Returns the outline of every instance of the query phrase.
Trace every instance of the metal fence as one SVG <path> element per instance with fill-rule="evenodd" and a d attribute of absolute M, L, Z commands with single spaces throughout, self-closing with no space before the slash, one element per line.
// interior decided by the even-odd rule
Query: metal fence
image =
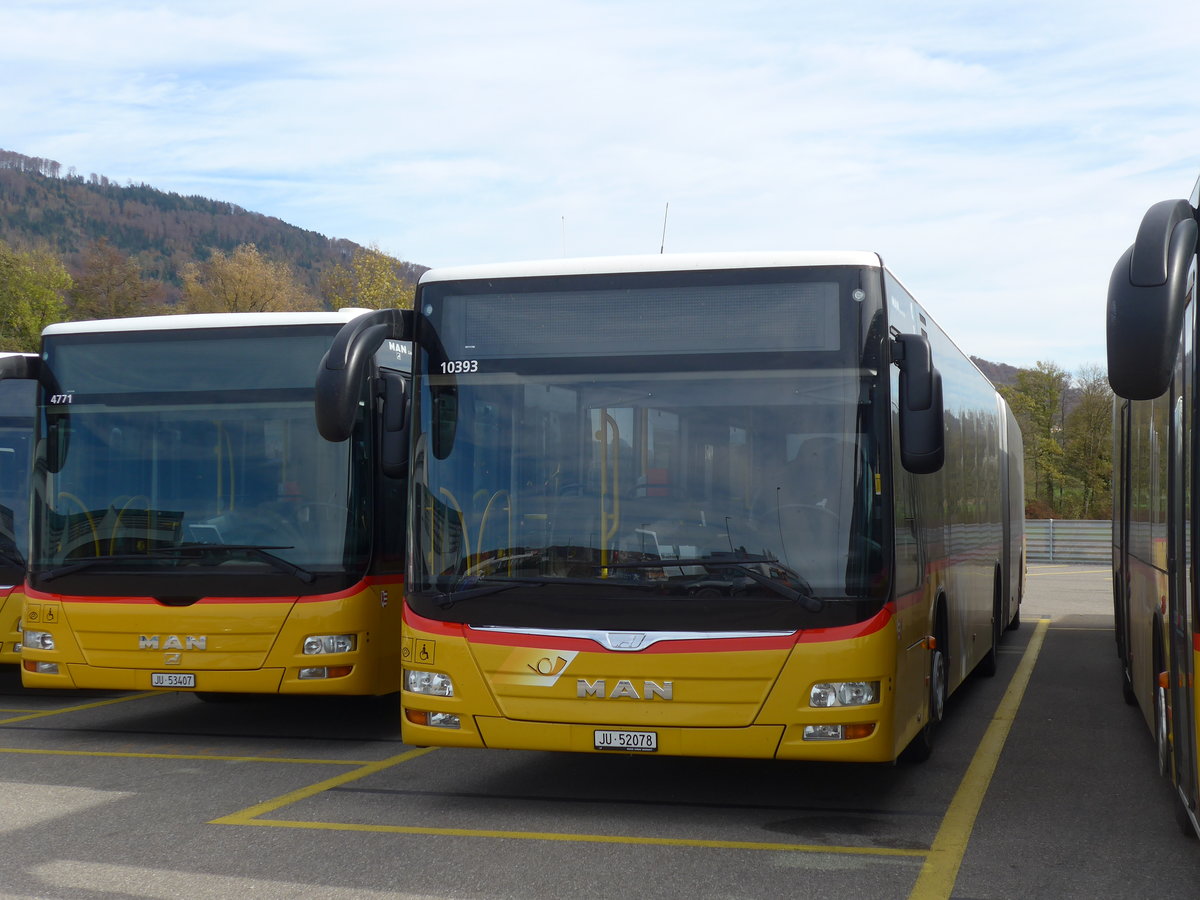
<path fill-rule="evenodd" d="M 1026 519 L 1025 524 L 1027 562 L 1107 563 L 1111 561 L 1112 532 L 1111 520 L 1100 520 Z"/>

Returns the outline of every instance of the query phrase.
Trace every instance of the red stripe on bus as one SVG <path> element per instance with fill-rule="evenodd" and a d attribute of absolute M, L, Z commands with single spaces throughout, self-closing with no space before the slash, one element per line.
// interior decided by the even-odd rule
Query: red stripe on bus
<path fill-rule="evenodd" d="M 783 649 L 802 643 L 826 643 L 860 638 L 881 631 L 892 619 L 895 611 L 889 603 L 871 618 L 851 625 L 799 630 L 792 634 L 757 637 L 719 637 L 688 640 L 663 640 L 652 645 L 650 652 L 665 653 L 726 652 Z M 585 650 L 596 653 L 596 642 L 586 638 L 499 631 L 477 631 L 459 623 L 449 623 L 423 617 L 405 605 L 403 622 L 413 629 L 432 634 L 468 638 L 472 643 L 559 650 Z M 614 633 L 637 632 L 639 629 L 611 629 Z"/>
<path fill-rule="evenodd" d="M 399 576 L 388 577 L 370 576 L 343 590 L 330 593 L 298 596 L 201 596 L 197 601 L 212 605 L 319 603 L 339 600 L 359 594 L 373 586 L 379 585 L 403 587 L 403 579 Z M 117 596 L 71 595 L 40 592 L 27 585 L 24 592 L 30 600 L 81 603 L 147 605 L 158 605 L 159 601 L 153 596 Z"/>

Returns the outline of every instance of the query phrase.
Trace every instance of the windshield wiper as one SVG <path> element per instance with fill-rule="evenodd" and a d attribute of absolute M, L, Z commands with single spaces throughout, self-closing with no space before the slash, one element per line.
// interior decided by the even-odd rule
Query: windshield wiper
<path fill-rule="evenodd" d="M 92 557 L 51 569 L 37 575 L 39 581 L 44 582 L 91 568 L 117 562 L 142 562 L 157 557 L 165 557 L 194 555 L 199 559 L 212 555 L 212 551 L 220 551 L 228 556 L 240 552 L 277 570 L 294 576 L 307 583 L 315 582 L 316 575 L 268 551 L 292 548 L 288 546 L 271 546 L 205 543 L 187 543 L 178 545 L 154 548 L 140 554 L 117 554 Z M 210 565 L 217 565 L 215 559 Z"/>
<path fill-rule="evenodd" d="M 758 584 L 812 612 L 820 612 L 824 607 L 824 602 L 815 596 L 808 582 L 793 570 L 787 569 L 802 589 L 797 589 L 771 578 L 752 568 L 755 564 L 768 564 L 780 569 L 784 568 L 779 561 L 770 557 L 731 553 L 727 554 L 716 553 L 704 556 L 685 558 L 663 558 L 656 560 L 625 563 L 611 563 L 604 567 L 614 569 L 679 568 L 690 566 L 700 566 L 708 569 L 719 568 L 734 569 Z"/>
<path fill-rule="evenodd" d="M 39 573 L 35 573 L 35 577 L 42 582 L 53 580 L 60 577 L 94 567 L 108 564 L 114 562 L 125 562 L 141 560 L 145 560 L 145 554 L 116 554 L 110 555 L 91 557 L 50 569 Z"/>
<path fill-rule="evenodd" d="M 534 577 L 518 578 L 505 578 L 468 576 L 447 591 L 436 594 L 432 599 L 439 608 L 446 609 L 463 600 L 467 600 L 502 592 L 524 585 L 540 586 L 550 583 L 556 583 L 559 579 Z M 478 587 L 474 586 L 484 581 L 497 582 Z"/>
<path fill-rule="evenodd" d="M 267 551 L 294 549 L 289 545 L 265 545 L 192 542 L 165 547 L 152 548 L 147 552 L 146 556 L 195 556 L 202 559 L 213 551 L 220 551 L 232 556 L 240 552 L 269 565 L 279 571 L 293 575 L 306 583 L 312 583 L 317 579 L 315 574 L 279 556 Z"/>

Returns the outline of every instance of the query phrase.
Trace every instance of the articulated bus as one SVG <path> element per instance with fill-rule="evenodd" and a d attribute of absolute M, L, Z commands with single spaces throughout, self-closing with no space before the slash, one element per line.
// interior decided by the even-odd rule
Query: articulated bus
<path fill-rule="evenodd" d="M 1200 526 L 1194 494 L 1198 470 L 1196 327 L 1197 236 L 1200 231 L 1200 180 L 1188 200 L 1161 201 L 1146 212 L 1133 245 L 1117 262 L 1110 281 L 1107 314 L 1108 371 L 1115 398 L 1113 559 L 1115 627 L 1126 701 L 1139 706 L 1156 743 L 1159 769 L 1178 790 L 1178 820 L 1188 834 L 1200 830 L 1200 760 L 1197 755 L 1200 721 L 1195 676 L 1200 660 L 1200 614 L 1196 564 Z"/>
<path fill-rule="evenodd" d="M 241 693 L 380 694 L 398 692 L 406 481 L 382 471 L 383 426 L 376 414 L 383 392 L 405 392 L 412 357 L 407 344 L 389 342 L 358 372 L 348 441 L 338 446 L 320 438 L 314 425 L 314 374 L 338 331 L 365 310 L 335 312 L 185 315 L 57 324 L 44 329 L 41 355 L 0 366 L 0 375 L 38 383 L 21 664 L 23 685 L 36 688 L 180 689 L 214 700 Z"/>
<path fill-rule="evenodd" d="M 33 428 L 34 393 L 31 382 L 0 382 L 0 665 L 15 666 L 20 660 L 24 572 L 27 547 L 30 466 Z M 0 354 L 0 359 L 13 358 L 20 364 L 29 356 L 21 354 Z"/>
<path fill-rule="evenodd" d="M 410 422 L 410 538 L 404 621 L 403 740 L 416 745 L 876 762 L 928 755 L 947 698 L 976 667 L 991 674 L 1003 630 L 1018 624 L 1023 582 L 1023 488 L 1021 435 L 1001 396 L 872 253 L 773 253 L 604 258 L 442 269 L 423 275 L 413 313 L 376 314 L 377 333 L 353 323 L 338 340 L 364 357 L 384 337 L 414 340 L 414 381 Z M 332 369 L 317 391 L 318 428 L 335 440 L 350 404 Z"/>

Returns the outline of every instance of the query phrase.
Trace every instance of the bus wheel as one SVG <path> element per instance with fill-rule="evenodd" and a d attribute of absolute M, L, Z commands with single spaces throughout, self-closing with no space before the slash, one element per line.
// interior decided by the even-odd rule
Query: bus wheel
<path fill-rule="evenodd" d="M 1122 695 L 1125 703 L 1130 706 L 1136 706 L 1137 702 L 1136 694 L 1133 688 L 1130 666 L 1128 660 L 1122 660 L 1121 666 L 1122 670 Z"/>
<path fill-rule="evenodd" d="M 1165 776 L 1169 775 L 1169 758 L 1170 754 L 1166 692 L 1166 688 L 1156 679 L 1153 692 L 1156 747 L 1159 774 Z"/>
<path fill-rule="evenodd" d="M 998 649 L 1004 629 L 1001 621 L 1003 616 L 1003 602 L 1000 595 L 1001 589 L 1000 575 L 997 569 L 994 581 L 994 587 L 991 632 L 991 646 L 979 664 L 978 669 L 981 674 L 986 677 L 992 677 L 996 675 L 998 670 Z"/>
<path fill-rule="evenodd" d="M 932 755 L 937 727 L 943 718 L 946 699 L 946 663 L 944 654 L 940 646 L 931 651 L 929 695 L 926 724 L 903 752 L 901 756 L 904 761 L 917 763 L 927 761 Z"/>
<path fill-rule="evenodd" d="M 1190 815 L 1183 796 L 1177 789 L 1174 807 L 1176 822 L 1182 834 L 1193 839 L 1197 838 L 1196 826 Z"/>

